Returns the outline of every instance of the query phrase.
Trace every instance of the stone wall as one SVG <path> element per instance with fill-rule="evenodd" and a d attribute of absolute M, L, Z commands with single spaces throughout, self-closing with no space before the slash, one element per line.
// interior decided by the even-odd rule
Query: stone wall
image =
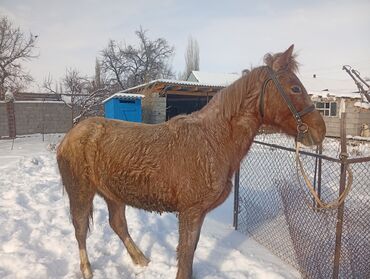
<path fill-rule="evenodd" d="M 72 125 L 72 119 L 71 110 L 62 102 L 44 102 L 46 103 L 35 101 L 17 101 L 14 103 L 15 109 L 16 134 L 21 135 L 39 133 L 63 133 L 68 131 Z M 6 111 L 6 105 L 4 102 L 0 102 L 0 137 L 6 137 L 9 135 L 8 126 L 8 121 Z"/>

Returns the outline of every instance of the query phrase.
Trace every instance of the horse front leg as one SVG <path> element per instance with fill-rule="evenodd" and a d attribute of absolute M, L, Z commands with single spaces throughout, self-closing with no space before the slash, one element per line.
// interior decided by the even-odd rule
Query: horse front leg
<path fill-rule="evenodd" d="M 128 231 L 126 219 L 125 214 L 125 205 L 108 199 L 106 199 L 109 211 L 109 222 L 112 228 L 120 238 L 123 242 L 126 248 L 134 263 L 143 266 L 148 266 L 149 261 L 144 255 L 141 251 L 136 245 L 132 239 Z"/>
<path fill-rule="evenodd" d="M 185 212 L 179 213 L 179 242 L 177 250 L 178 262 L 178 269 L 176 279 L 190 279 L 192 276 L 192 268 L 194 255 L 200 235 L 202 225 L 205 217 L 205 213 L 200 211 L 194 210 L 189 210 Z"/>

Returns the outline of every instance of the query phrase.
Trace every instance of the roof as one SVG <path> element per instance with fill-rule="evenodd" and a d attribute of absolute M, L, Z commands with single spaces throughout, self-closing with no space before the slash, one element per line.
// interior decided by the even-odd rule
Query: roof
<path fill-rule="evenodd" d="M 137 93 L 142 92 L 148 90 L 152 92 L 156 92 L 170 94 L 178 94 L 203 95 L 212 95 L 225 87 L 221 85 L 208 84 L 190 81 L 173 80 L 163 79 L 157 79 L 144 84 L 129 88 L 121 92 L 124 93 Z"/>
<path fill-rule="evenodd" d="M 102 101 L 104 102 L 101 103 L 104 103 L 114 98 L 118 99 L 122 99 L 126 100 L 129 99 L 140 99 L 145 97 L 144 95 L 138 94 L 122 93 L 125 91 L 121 91 L 114 94 L 108 98 Z"/>
<path fill-rule="evenodd" d="M 158 80 L 153 80 L 147 83 L 132 87 L 121 92 L 130 92 L 133 90 L 138 88 L 149 87 L 152 85 L 160 83 L 171 85 L 186 85 L 193 86 L 212 87 L 218 87 L 223 88 L 226 86 L 216 84 L 206 83 L 197 82 L 191 81 L 173 80 L 165 79 L 156 79 Z"/>
<path fill-rule="evenodd" d="M 357 107 L 370 110 L 370 103 L 362 102 L 356 102 L 355 101 L 354 106 Z"/>
<path fill-rule="evenodd" d="M 192 71 L 192 72 L 189 77 L 188 80 L 192 81 L 196 81 L 203 84 L 208 84 L 221 86 L 225 86 L 229 85 L 241 77 L 241 74 L 229 73 L 231 74 L 219 73 L 214 73 L 199 71 Z"/>
<path fill-rule="evenodd" d="M 21 92 L 16 92 L 15 95 L 15 100 L 18 101 L 62 101 L 61 96 L 60 94 L 46 93 L 41 93 Z"/>
<path fill-rule="evenodd" d="M 358 89 L 354 81 L 349 78 L 345 79 L 336 79 L 324 77 L 311 77 L 301 76 L 299 77 L 302 82 L 308 93 L 315 96 L 326 97 L 331 97 L 354 98 L 356 99 L 361 97 L 358 91 Z"/>

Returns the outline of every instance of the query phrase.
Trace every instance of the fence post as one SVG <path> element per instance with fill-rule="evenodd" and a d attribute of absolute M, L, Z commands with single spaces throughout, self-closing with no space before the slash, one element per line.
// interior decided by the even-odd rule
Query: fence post
<path fill-rule="evenodd" d="M 333 275 L 333 279 L 339 278 L 340 267 L 341 247 L 343 228 L 344 205 L 344 201 L 338 208 L 337 217 L 336 232 L 335 249 L 334 260 Z M 340 176 L 340 180 L 339 195 L 345 190 L 346 178 L 346 171 L 348 154 L 347 153 L 346 130 L 346 113 L 341 113 L 341 152 L 340 157 L 341 163 Z"/>
<path fill-rule="evenodd" d="M 316 157 L 315 162 L 314 178 L 314 182 L 313 186 L 317 193 L 319 198 L 321 198 L 321 190 L 322 172 L 322 158 L 320 157 Z M 322 155 L 322 151 L 323 147 L 322 142 L 321 144 L 317 146 L 316 153 L 317 154 Z M 313 207 L 319 207 L 314 198 L 313 199 Z"/>
<path fill-rule="evenodd" d="M 323 158 L 319 157 L 318 162 L 318 173 L 317 186 L 317 190 L 318 196 L 321 200 L 321 194 L 322 176 L 322 159 Z M 322 155 L 323 151 L 323 146 L 322 142 L 319 146 L 319 155 Z"/>
<path fill-rule="evenodd" d="M 233 221 L 233 225 L 236 231 L 238 228 L 238 220 L 239 202 L 239 195 L 240 177 L 240 165 L 239 167 L 235 173 L 234 182 L 234 202 Z"/>

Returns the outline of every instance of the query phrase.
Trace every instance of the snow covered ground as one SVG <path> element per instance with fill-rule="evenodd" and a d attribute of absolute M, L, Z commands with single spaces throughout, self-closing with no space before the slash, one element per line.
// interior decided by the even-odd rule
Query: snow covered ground
<path fill-rule="evenodd" d="M 46 135 L 44 143 L 40 134 L 16 139 L 12 150 L 12 140 L 0 140 L 0 278 L 81 278 L 79 267 L 78 249 L 68 211 L 68 198 L 63 193 L 57 168 L 53 146 L 61 139 L 61 135 Z M 153 214 L 131 208 L 127 209 L 127 218 L 131 235 L 142 250 L 152 260 L 148 267 L 142 268 L 134 266 L 123 245 L 108 225 L 107 209 L 103 199 L 96 197 L 94 204 L 94 224 L 87 240 L 88 250 L 95 279 L 102 278 L 176 278 L 176 249 L 178 238 L 176 217 L 172 214 Z M 285 264 L 251 239 L 232 228 L 233 195 L 221 206 L 208 215 L 205 222 L 194 260 L 194 278 L 223 278 L 300 278 L 299 273 L 291 267 Z"/>

